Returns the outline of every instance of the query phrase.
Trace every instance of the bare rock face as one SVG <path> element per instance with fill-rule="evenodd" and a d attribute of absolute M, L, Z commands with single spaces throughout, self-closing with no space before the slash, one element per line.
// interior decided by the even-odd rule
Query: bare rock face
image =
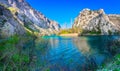
<path fill-rule="evenodd" d="M 13 16 L 10 11 L 3 6 L 0 5 L 0 36 L 6 37 L 11 36 L 15 34 L 20 35 L 24 35 L 26 32 L 23 26 L 20 24 L 19 23 Z"/>
<path fill-rule="evenodd" d="M 42 33 L 47 34 L 52 34 L 59 31 L 60 27 L 60 25 L 58 23 L 47 18 L 41 13 L 34 9 L 24 0 L 0 0 L 0 4 L 4 5 L 7 9 L 9 9 L 17 20 L 17 21 L 21 22 L 19 23 L 21 24 L 28 29 L 34 32 L 38 32 L 40 34 Z"/>
<path fill-rule="evenodd" d="M 93 11 L 89 9 L 84 9 L 84 10 L 80 12 L 79 16 L 75 19 L 75 21 L 73 25 L 73 28 L 79 28 L 83 31 L 82 34 L 94 34 L 105 35 L 114 34 L 118 34 L 119 30 L 119 29 L 115 23 L 115 22 L 112 21 L 110 16 L 106 15 L 103 9 L 101 9 L 97 11 Z"/>
<path fill-rule="evenodd" d="M 117 27 L 120 29 L 120 15 L 113 14 L 109 14 L 111 15 L 108 15 L 110 21 L 112 21 L 116 26 Z"/>
<path fill-rule="evenodd" d="M 20 2 L 24 2 L 24 0 L 17 0 Z"/>

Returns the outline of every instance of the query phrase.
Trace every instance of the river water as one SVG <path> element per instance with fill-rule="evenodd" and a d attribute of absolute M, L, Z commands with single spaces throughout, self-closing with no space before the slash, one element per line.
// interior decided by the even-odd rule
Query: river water
<path fill-rule="evenodd" d="M 36 49 L 35 52 L 36 54 L 34 58 L 36 58 L 36 64 L 37 65 L 33 66 L 32 70 L 39 71 L 39 70 L 42 71 L 90 71 L 88 70 L 92 71 L 97 69 L 96 68 L 101 66 L 101 65 L 107 61 L 109 61 L 116 53 L 112 47 L 118 47 L 120 46 L 115 43 L 115 40 L 118 40 L 119 36 L 89 36 L 73 37 L 69 37 L 51 36 L 46 36 L 42 37 L 42 41 L 41 42 L 41 38 L 36 40 L 35 44 Z"/>

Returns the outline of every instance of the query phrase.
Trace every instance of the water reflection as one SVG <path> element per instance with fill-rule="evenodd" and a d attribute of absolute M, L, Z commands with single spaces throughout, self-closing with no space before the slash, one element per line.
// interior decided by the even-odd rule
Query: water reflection
<path fill-rule="evenodd" d="M 113 57 L 117 52 L 120 52 L 118 49 L 120 45 L 119 41 L 118 40 L 119 36 L 93 36 L 75 37 L 62 37 L 56 36 L 49 37 L 51 36 L 47 37 L 35 39 L 21 38 L 18 43 L 11 41 L 8 42 L 0 41 L 0 48 L 4 48 L 3 47 L 6 49 L 1 49 L 0 52 L 1 57 L 0 58 L 0 70 L 3 70 L 5 65 L 6 68 L 4 69 L 9 69 L 12 71 L 16 70 L 29 71 L 86 71 L 90 70 L 92 71 L 94 70 L 100 65 L 108 59 Z M 10 64 L 6 64 L 10 62 Z M 5 48 L 6 47 L 8 48 Z"/>
<path fill-rule="evenodd" d="M 80 51 L 82 54 L 86 54 L 90 53 L 90 45 L 86 42 L 88 39 L 89 38 L 83 37 L 79 38 L 81 37 L 77 37 L 73 39 L 73 42 Z"/>
<path fill-rule="evenodd" d="M 47 38 L 48 42 L 48 47 L 46 48 L 48 48 L 45 52 L 47 53 L 43 55 L 41 53 L 41 57 L 39 56 L 38 56 L 40 61 L 44 62 L 44 66 L 41 68 L 39 69 L 41 70 L 50 69 L 48 70 L 54 71 L 58 70 L 58 71 L 62 70 L 63 71 L 76 71 L 80 70 L 78 71 L 85 70 L 93 70 L 97 68 L 97 66 L 101 65 L 104 62 L 108 59 L 112 57 L 113 56 L 113 52 L 110 52 L 108 49 L 112 46 L 109 44 L 114 43 L 115 38 L 119 36 L 91 36 L 87 36 L 85 37 L 77 37 L 73 38 L 69 37 L 51 37 Z M 118 46 L 118 45 L 119 44 L 115 45 Z M 38 68 L 37 70 L 39 70 Z"/>

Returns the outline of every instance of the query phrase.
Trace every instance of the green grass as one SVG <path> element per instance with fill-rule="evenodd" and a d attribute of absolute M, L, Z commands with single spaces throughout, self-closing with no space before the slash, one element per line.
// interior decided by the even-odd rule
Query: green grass
<path fill-rule="evenodd" d="M 3 39 L 0 40 L 0 51 L 2 51 L 8 48 L 13 48 L 15 44 L 17 44 L 19 40 L 19 37 L 15 35 L 9 38 Z"/>
<path fill-rule="evenodd" d="M 34 40 L 32 38 L 34 37 L 30 36 L 27 36 L 27 38 L 18 36 L 16 35 L 10 37 L 9 38 L 3 39 L 0 40 L 0 71 L 15 71 L 13 70 L 18 71 L 28 71 L 29 69 L 28 64 L 30 61 L 30 57 L 28 53 L 24 52 L 23 51 L 23 47 L 20 45 L 26 44 L 28 42 L 31 40 Z M 22 39 L 22 44 L 20 42 Z"/>
<path fill-rule="evenodd" d="M 25 55 L 15 54 L 12 56 L 12 59 L 16 62 L 21 62 L 19 61 L 24 62 L 28 63 L 29 61 L 29 56 Z"/>

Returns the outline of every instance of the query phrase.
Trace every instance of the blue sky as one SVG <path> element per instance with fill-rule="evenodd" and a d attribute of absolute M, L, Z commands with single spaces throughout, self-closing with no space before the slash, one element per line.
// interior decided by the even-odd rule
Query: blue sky
<path fill-rule="evenodd" d="M 80 11 L 85 8 L 88 8 L 92 10 L 104 9 L 107 14 L 113 13 L 114 14 L 119 14 L 120 12 L 120 0 L 27 0 L 32 7 L 41 12 L 47 17 L 50 19 L 57 21 L 57 22 L 63 26 L 66 23 L 70 28 L 71 24 L 70 23 L 72 18 L 73 22 L 76 16 L 77 17 Z"/>

